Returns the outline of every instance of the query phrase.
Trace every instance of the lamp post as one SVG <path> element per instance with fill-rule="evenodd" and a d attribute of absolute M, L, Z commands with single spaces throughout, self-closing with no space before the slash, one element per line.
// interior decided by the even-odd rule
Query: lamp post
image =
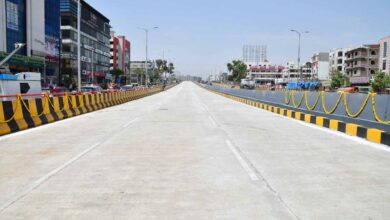
<path fill-rule="evenodd" d="M 149 82 L 148 67 L 148 38 L 149 30 L 148 28 L 136 27 L 139 29 L 145 31 L 146 38 L 146 42 L 145 46 L 146 52 L 145 69 L 145 86 L 147 86 L 148 80 Z M 153 29 L 158 29 L 158 27 L 153 27 Z"/>
<path fill-rule="evenodd" d="M 308 31 L 302 32 L 292 29 L 291 32 L 293 32 L 297 33 L 299 38 L 298 47 L 298 68 L 300 76 L 300 80 L 302 80 L 302 71 L 300 66 L 301 56 L 301 38 L 302 34 L 307 34 L 311 32 Z"/>
<path fill-rule="evenodd" d="M 77 3 L 78 4 L 77 7 L 77 52 L 78 58 L 77 62 L 78 68 L 78 91 L 81 92 L 81 38 L 80 40 L 81 36 L 81 0 L 78 0 Z"/>
<path fill-rule="evenodd" d="M 91 62 L 91 84 L 94 85 L 94 56 L 95 50 L 93 47 L 91 50 L 92 55 Z"/>
<path fill-rule="evenodd" d="M 13 51 L 7 56 L 2 60 L 0 62 L 0 68 L 3 65 L 13 56 L 27 44 L 24 43 L 15 43 L 15 50 Z"/>

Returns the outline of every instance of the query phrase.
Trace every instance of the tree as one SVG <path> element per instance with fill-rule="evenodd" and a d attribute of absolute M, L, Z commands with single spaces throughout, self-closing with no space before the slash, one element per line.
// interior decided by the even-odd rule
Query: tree
<path fill-rule="evenodd" d="M 372 89 L 376 92 L 379 92 L 390 86 L 390 76 L 386 75 L 383 71 L 379 71 L 374 74 L 374 79 L 371 83 L 371 85 Z"/>
<path fill-rule="evenodd" d="M 232 63 L 228 63 L 227 65 L 228 71 L 232 73 L 232 77 L 230 78 L 229 76 L 229 78 L 234 80 L 238 82 L 242 79 L 246 77 L 247 75 L 248 70 L 247 65 L 243 62 L 239 60 L 233 60 Z"/>
<path fill-rule="evenodd" d="M 165 74 L 173 75 L 174 71 L 175 68 L 173 63 L 169 63 L 165 60 L 160 60 L 162 59 L 155 61 L 156 65 L 156 68 L 154 72 L 154 76 L 152 76 L 156 79 L 159 79 L 164 78 L 164 80 L 166 76 Z"/>
<path fill-rule="evenodd" d="M 117 78 L 125 74 L 124 73 L 122 70 L 118 69 L 114 69 L 110 71 L 110 72 L 114 78 L 113 77 L 115 83 L 116 81 L 117 83 Z"/>
<path fill-rule="evenodd" d="M 345 77 L 343 75 L 340 71 L 336 71 L 332 73 L 331 80 L 331 87 L 334 89 L 339 88 L 343 86 L 345 81 Z"/>
<path fill-rule="evenodd" d="M 175 68 L 173 63 L 169 63 L 168 68 L 167 66 L 167 71 L 171 76 L 174 72 Z"/>

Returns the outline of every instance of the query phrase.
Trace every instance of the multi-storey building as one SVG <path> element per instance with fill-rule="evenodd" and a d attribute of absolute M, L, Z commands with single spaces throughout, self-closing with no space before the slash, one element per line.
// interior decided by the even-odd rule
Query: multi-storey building
<path fill-rule="evenodd" d="M 389 36 L 380 40 L 379 62 L 379 69 L 387 74 L 390 74 L 390 36 Z"/>
<path fill-rule="evenodd" d="M 379 45 L 363 45 L 363 46 L 352 49 L 346 52 L 345 68 L 346 76 L 350 79 L 351 85 L 368 85 L 371 78 L 379 68 L 378 61 L 379 63 Z"/>
<path fill-rule="evenodd" d="M 249 70 L 248 76 L 255 81 L 257 86 L 266 85 L 281 85 L 285 86 L 290 82 L 297 82 L 301 80 L 309 80 L 313 78 L 312 69 L 311 63 L 309 62 L 299 68 L 291 62 L 287 62 L 287 66 L 277 65 L 273 65 L 269 63 L 264 63 L 258 66 L 251 66 Z"/>
<path fill-rule="evenodd" d="M 329 80 L 329 53 L 321 52 L 319 53 L 315 53 L 312 57 L 312 73 L 315 78 L 319 80 Z"/>
<path fill-rule="evenodd" d="M 283 71 L 285 67 L 281 66 L 276 66 L 269 63 L 263 63 L 259 65 L 252 65 L 250 66 L 248 76 L 255 81 L 255 82 L 257 86 L 266 85 L 274 85 L 278 79 L 282 79 L 283 77 Z"/>
<path fill-rule="evenodd" d="M 314 75 L 312 71 L 312 64 L 311 62 L 307 62 L 299 68 L 292 62 L 288 62 L 285 69 L 283 71 L 284 75 L 283 76 L 283 84 L 286 82 L 290 83 L 291 82 L 307 81 L 312 80 L 314 79 Z"/>
<path fill-rule="evenodd" d="M 125 36 L 115 36 L 115 32 L 111 31 L 111 38 L 110 42 L 111 46 L 111 61 L 110 59 L 111 66 L 111 70 L 117 69 L 122 70 L 125 74 L 125 80 L 123 80 L 127 83 L 130 83 L 130 66 L 131 50 L 131 46 L 130 41 L 126 40 Z"/>
<path fill-rule="evenodd" d="M 108 74 L 111 66 L 110 61 L 111 56 L 110 51 L 110 20 L 87 3 L 85 1 L 81 0 L 82 7 L 81 14 L 81 73 L 82 83 L 103 83 L 108 80 L 110 75 Z M 60 0 L 61 4 L 61 32 L 62 40 L 61 55 L 62 71 L 63 79 L 68 82 L 75 83 L 77 80 L 77 75 L 78 69 L 77 60 L 78 56 L 77 51 L 77 0 Z"/>
<path fill-rule="evenodd" d="M 351 49 L 348 48 L 340 48 L 336 49 L 332 49 L 329 54 L 329 73 L 332 73 L 337 71 L 343 73 L 341 74 L 345 75 L 345 62 L 346 58 L 345 54 Z"/>
<path fill-rule="evenodd" d="M 44 0 L 38 1 L 34 0 L 0 0 L 0 60 L 6 57 L 8 53 L 13 52 L 15 43 L 24 43 L 27 45 L 22 49 L 12 58 L 6 63 L 12 73 L 28 71 L 41 72 L 43 81 L 50 81 L 53 83 L 58 83 L 59 65 L 60 27 L 59 1 L 54 0 Z"/>

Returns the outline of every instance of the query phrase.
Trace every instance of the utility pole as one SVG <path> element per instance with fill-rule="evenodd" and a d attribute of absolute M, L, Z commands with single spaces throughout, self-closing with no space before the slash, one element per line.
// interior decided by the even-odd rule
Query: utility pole
<path fill-rule="evenodd" d="M 138 29 L 145 31 L 146 39 L 145 37 L 146 41 L 145 46 L 146 52 L 145 69 L 145 86 L 147 86 L 148 81 L 149 83 L 148 67 L 148 39 L 149 29 L 140 27 L 138 27 Z M 153 29 L 158 29 L 158 27 L 154 27 Z"/>
<path fill-rule="evenodd" d="M 298 69 L 300 77 L 301 82 L 302 80 L 302 70 L 300 65 L 301 59 L 301 35 L 303 34 L 307 34 L 311 32 L 307 31 L 306 31 L 302 33 L 299 31 L 292 29 L 291 32 L 294 32 L 298 34 L 298 39 L 299 37 L 298 42 Z"/>

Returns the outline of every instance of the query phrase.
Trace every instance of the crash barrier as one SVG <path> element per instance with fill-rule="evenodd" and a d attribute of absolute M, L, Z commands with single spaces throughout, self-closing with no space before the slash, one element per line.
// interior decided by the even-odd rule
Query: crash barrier
<path fill-rule="evenodd" d="M 390 131 L 390 95 L 371 93 L 367 94 L 359 93 L 348 93 L 304 91 L 274 91 L 240 90 L 230 89 L 213 85 L 214 86 L 204 85 L 210 89 L 219 92 L 266 103 L 278 107 L 294 110 L 298 110 L 306 113 L 338 120 L 348 123 L 358 124 L 362 126 L 386 131 Z"/>
<path fill-rule="evenodd" d="M 290 92 L 288 90 L 285 94 L 285 104 L 292 104 L 296 108 L 300 108 L 302 105 L 304 99 L 305 101 L 305 105 L 306 109 L 311 111 L 315 110 L 321 98 L 321 107 L 324 113 L 329 115 L 334 113 L 341 103 L 343 104 L 345 112 L 348 117 L 354 118 L 358 118 L 363 112 L 366 108 L 369 102 L 370 103 L 373 115 L 375 119 L 378 123 L 389 125 L 390 124 L 390 120 L 385 120 L 381 118 L 378 113 L 378 109 L 376 104 L 376 100 L 377 94 L 375 93 L 368 93 L 365 98 L 358 110 L 354 113 L 350 110 L 348 102 L 349 101 L 348 97 L 349 93 L 345 92 L 340 92 L 337 99 L 334 105 L 328 109 L 325 99 L 327 93 L 323 92 L 318 93 L 313 105 L 310 106 L 309 101 L 309 96 L 307 91 L 303 92 L 298 99 L 300 101 L 296 102 L 295 91 Z"/>
<path fill-rule="evenodd" d="M 161 87 L 154 87 L 154 88 L 138 90 L 103 93 L 88 94 L 74 93 L 64 93 L 60 96 L 45 94 L 27 95 L 29 96 L 16 95 L 13 101 L 0 101 L 0 135 L 3 135 L 19 131 L 68 118 L 109 107 L 145 97 L 162 91 Z"/>
<path fill-rule="evenodd" d="M 294 119 L 298 120 L 312 124 L 322 127 L 327 128 L 354 136 L 366 139 L 373 142 L 383 144 L 390 146 L 390 132 L 374 128 L 368 128 L 360 125 L 326 117 L 316 115 L 305 112 L 299 111 L 297 107 L 296 109 L 291 109 L 280 107 L 270 104 L 255 100 L 237 96 L 230 94 L 224 93 L 217 91 L 211 87 L 206 85 L 201 85 L 205 88 L 212 92 L 230 99 L 243 103 L 268 111 Z M 373 98 L 377 95 L 370 94 L 369 97 Z M 299 103 L 294 103 L 298 107 Z M 345 97 L 345 94 L 342 94 L 342 97 Z M 309 106 L 313 108 L 315 106 Z"/>

